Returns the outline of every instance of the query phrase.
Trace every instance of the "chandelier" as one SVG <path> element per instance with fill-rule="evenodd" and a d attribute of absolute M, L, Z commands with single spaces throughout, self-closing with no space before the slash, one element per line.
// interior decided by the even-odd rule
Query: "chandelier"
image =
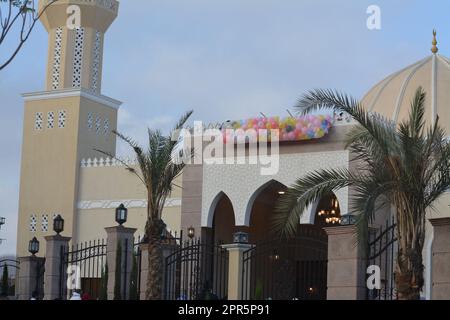
<path fill-rule="evenodd" d="M 323 209 L 319 211 L 318 215 L 324 217 L 327 224 L 340 224 L 341 220 L 341 219 L 338 213 L 339 205 L 337 199 L 333 197 L 331 200 L 331 205 L 329 209 L 325 210 Z"/>

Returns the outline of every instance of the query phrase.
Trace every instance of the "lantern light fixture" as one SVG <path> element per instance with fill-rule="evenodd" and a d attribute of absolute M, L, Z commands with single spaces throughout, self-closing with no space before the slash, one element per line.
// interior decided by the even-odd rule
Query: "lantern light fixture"
<path fill-rule="evenodd" d="M 127 213 L 128 209 L 125 207 L 123 203 L 116 208 L 115 213 L 115 220 L 118 224 L 122 226 L 127 220 Z"/>

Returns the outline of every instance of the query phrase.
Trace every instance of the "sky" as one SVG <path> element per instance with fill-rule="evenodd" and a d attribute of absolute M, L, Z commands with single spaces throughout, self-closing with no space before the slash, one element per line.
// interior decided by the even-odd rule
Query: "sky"
<path fill-rule="evenodd" d="M 215 122 L 252 117 L 260 114 L 287 116 L 286 109 L 290 109 L 304 91 L 314 88 L 336 88 L 359 98 L 374 85 L 388 75 L 430 54 L 432 29 L 437 28 L 440 53 L 450 57 L 450 2 L 440 0 L 248 0 L 121 0 L 118 17 L 108 31 L 105 38 L 102 93 L 124 102 L 119 112 L 119 130 L 144 142 L 147 127 L 168 130 L 185 110 L 194 109 L 193 121 Z M 0 238 L 7 239 L 0 247 L 0 255 L 15 253 L 16 242 L 23 108 L 21 93 L 44 90 L 47 58 L 47 32 L 38 24 L 27 44 L 10 66 L 0 72 L 0 216 L 6 217 L 7 223 L 0 231 Z M 377 5 L 381 10 L 381 30 L 368 30 L 366 23 L 369 16 L 366 11 L 370 5 Z M 0 47 L 0 60 L 12 49 L 13 40 Z M 128 154 L 126 147 L 118 145 L 119 154 Z"/>

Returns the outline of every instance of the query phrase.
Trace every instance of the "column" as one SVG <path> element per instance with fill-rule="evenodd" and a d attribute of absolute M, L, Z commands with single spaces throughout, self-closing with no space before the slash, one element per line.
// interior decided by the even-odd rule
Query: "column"
<path fill-rule="evenodd" d="M 116 274 L 116 269 L 120 268 L 120 284 L 117 284 L 120 289 L 120 298 L 124 300 L 128 299 L 132 267 L 132 260 L 134 252 L 134 234 L 137 229 L 133 228 L 128 228 L 121 226 L 114 227 L 105 228 L 107 235 L 107 253 L 108 275 L 108 279 L 107 290 L 108 300 L 114 300 L 114 293 Z M 118 252 L 118 248 L 119 242 L 121 247 L 121 260 L 119 265 L 116 265 Z"/>
<path fill-rule="evenodd" d="M 20 268 L 18 272 L 16 283 L 17 286 L 16 291 L 18 300 L 30 300 L 33 292 L 36 288 L 38 277 L 38 271 L 40 267 L 44 262 L 44 258 L 33 256 L 26 257 L 19 257 L 18 259 Z"/>
<path fill-rule="evenodd" d="M 433 229 L 432 257 L 431 266 L 431 283 L 432 281 L 431 296 L 431 300 L 446 300 L 450 299 L 450 217 L 444 218 L 430 219 Z"/>
<path fill-rule="evenodd" d="M 221 246 L 228 250 L 229 256 L 228 281 L 228 300 L 242 300 L 242 294 L 243 272 L 243 252 L 247 251 L 253 247 L 253 245 L 246 244 L 240 243 L 234 243 Z"/>
<path fill-rule="evenodd" d="M 69 237 L 65 237 L 57 235 L 43 237 L 46 241 L 46 253 L 45 266 L 44 289 L 44 300 L 52 300 L 56 299 L 61 298 L 61 272 L 66 272 L 66 270 L 62 270 L 61 266 L 62 252 L 63 248 L 68 248 L 69 242 L 72 239 Z"/>
<path fill-rule="evenodd" d="M 356 225 L 347 225 L 334 227 L 324 228 L 328 236 L 328 257 L 327 280 L 327 300 L 363 300 L 366 296 L 366 260 L 364 256 L 363 248 L 358 245 L 355 240 L 356 229 Z"/>

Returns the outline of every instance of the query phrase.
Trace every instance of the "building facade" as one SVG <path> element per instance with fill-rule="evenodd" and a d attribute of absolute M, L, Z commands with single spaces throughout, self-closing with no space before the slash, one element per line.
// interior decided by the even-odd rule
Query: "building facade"
<path fill-rule="evenodd" d="M 113 0 L 61 0 L 49 7 L 42 16 L 41 21 L 49 34 L 48 57 L 45 91 L 23 94 L 25 103 L 21 168 L 17 252 L 18 257 L 27 255 L 28 241 L 35 236 L 42 242 L 43 237 L 51 233 L 53 218 L 59 214 L 65 219 L 64 235 L 72 237 L 73 242 L 94 240 L 105 237 L 104 227 L 114 225 L 114 210 L 121 202 L 129 207 L 129 223 L 142 231 L 145 224 L 146 210 L 144 187 L 125 170 L 118 162 L 106 159 L 98 149 L 114 156 L 116 151 L 116 137 L 112 132 L 117 126 L 117 113 L 121 102 L 101 94 L 104 37 L 108 28 L 117 16 L 120 2 Z M 180 215 L 181 199 L 179 190 L 175 190 L 167 206 L 167 223 L 169 229 L 178 230 L 180 226 Z M 72 30 L 67 24 L 67 8 L 71 5 L 79 6 L 81 14 L 81 26 Z M 45 255 L 45 249 L 43 245 L 39 254 Z M 41 8 L 46 2 L 40 1 Z"/>
<path fill-rule="evenodd" d="M 146 218 L 145 187 L 117 161 L 103 156 L 97 149 L 114 155 L 116 151 L 116 136 L 110 132 L 117 128 L 117 111 L 121 103 L 101 94 L 101 79 L 104 35 L 117 15 L 119 4 L 116 0 L 60 0 L 47 11 L 41 19 L 49 34 L 49 49 L 46 92 L 24 94 L 25 106 L 21 174 L 17 255 L 26 257 L 28 242 L 34 235 L 40 240 L 52 230 L 52 218 L 60 213 L 66 221 L 64 235 L 71 237 L 73 243 L 105 238 L 105 228 L 114 225 L 114 209 L 123 202 L 129 209 L 128 227 L 137 228 L 142 233 Z M 248 232 L 250 244 L 256 244 L 266 239 L 269 233 L 271 216 L 278 196 L 298 178 L 305 174 L 319 169 L 340 168 L 353 169 L 352 155 L 345 148 L 345 135 L 353 123 L 343 115 L 335 115 L 330 129 L 320 138 L 291 139 L 280 143 L 279 154 L 279 169 L 275 175 L 265 176 L 260 174 L 261 165 L 249 164 L 204 164 L 188 165 L 176 184 L 181 185 L 182 189 L 176 187 L 167 202 L 163 218 L 170 230 L 179 231 L 194 227 L 196 234 L 212 243 L 225 244 L 233 242 L 233 234 L 240 231 Z M 447 105 L 450 100 L 450 60 L 439 54 L 434 40 L 431 55 L 389 76 L 371 88 L 361 101 L 366 108 L 399 122 L 408 117 L 409 105 L 417 88 L 421 85 L 427 93 L 426 108 L 428 126 L 439 115 L 441 125 L 450 133 L 450 112 Z M 309 234 L 311 230 L 326 236 L 323 229 L 335 225 L 337 220 L 328 220 L 322 215 L 331 210 L 338 219 L 351 211 L 352 189 L 344 188 L 308 208 L 299 222 L 299 235 Z M 428 221 L 424 255 L 426 283 L 423 296 L 430 299 L 432 288 L 432 258 L 433 228 Z M 80 28 L 70 30 L 66 25 L 66 8 L 72 4 L 79 5 L 83 13 Z M 435 210 L 429 212 L 428 219 L 449 217 L 450 194 L 446 194 L 435 204 Z M 373 227 L 379 227 L 391 218 L 391 208 L 383 208 Z M 134 165 L 132 158 L 127 163 Z"/>

